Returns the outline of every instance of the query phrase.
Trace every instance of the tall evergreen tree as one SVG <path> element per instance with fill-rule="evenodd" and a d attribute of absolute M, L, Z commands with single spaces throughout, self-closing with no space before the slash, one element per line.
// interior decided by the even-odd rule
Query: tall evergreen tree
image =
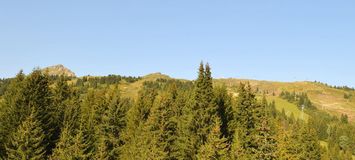
<path fill-rule="evenodd" d="M 233 141 L 232 150 L 232 156 L 239 159 L 251 159 L 252 153 L 256 149 L 257 145 L 255 144 L 254 137 L 256 126 L 256 116 L 254 112 L 258 112 L 257 107 L 257 102 L 254 93 L 253 93 L 249 84 L 247 86 L 241 83 L 238 88 L 238 95 L 236 107 L 235 122 L 235 133 Z"/>
<path fill-rule="evenodd" d="M 213 100 L 214 100 L 212 81 L 211 72 L 208 63 L 204 69 L 203 63 L 201 63 L 199 68 L 199 72 L 197 80 L 195 82 L 195 103 L 193 109 L 193 116 L 194 114 L 192 128 L 194 132 L 198 137 L 196 144 L 196 148 L 199 148 L 199 146 L 205 143 L 207 139 L 207 136 L 211 127 L 210 125 L 212 121 L 212 117 L 216 114 L 216 105 Z"/>
<path fill-rule="evenodd" d="M 61 129 L 60 136 L 55 148 L 50 158 L 51 159 L 56 160 L 69 159 L 73 159 L 74 157 L 73 149 L 74 143 L 75 134 L 77 134 L 78 130 L 76 129 L 82 127 L 80 123 L 80 107 L 76 99 L 75 101 L 74 98 L 67 104 L 65 111 L 64 110 L 63 126 Z"/>
<path fill-rule="evenodd" d="M 232 128 L 234 115 L 232 107 L 232 98 L 228 93 L 226 87 L 227 86 L 218 86 L 220 87 L 216 87 L 214 92 L 215 94 L 215 102 L 217 105 L 217 113 L 221 120 L 221 132 L 224 137 L 228 138 L 228 140 L 232 140 L 233 135 L 234 131 Z"/>
<path fill-rule="evenodd" d="M 7 154 L 7 159 L 12 159 L 16 160 L 21 159 L 29 159 L 38 160 L 45 159 L 46 155 L 45 154 L 45 145 L 44 140 L 45 136 L 39 122 L 36 118 L 37 113 L 33 110 L 29 116 L 26 119 L 19 127 L 16 132 L 13 133 L 12 136 L 10 144 L 6 146 Z"/>
<path fill-rule="evenodd" d="M 177 95 L 176 86 L 173 84 L 164 92 L 159 95 L 156 102 L 154 104 L 150 115 L 144 128 L 144 132 L 147 134 L 144 137 L 146 143 L 147 141 L 146 147 L 149 151 L 150 155 L 158 156 L 156 157 L 150 157 L 153 159 L 176 159 L 176 153 L 175 147 L 177 139 L 177 119 L 175 102 Z"/>
<path fill-rule="evenodd" d="M 121 139 L 122 130 L 124 129 L 126 125 L 125 118 L 126 112 L 128 108 L 128 103 L 126 100 L 122 100 L 118 91 L 113 89 L 109 89 L 104 96 L 104 103 L 100 105 L 103 110 L 102 112 L 97 113 L 101 118 L 97 125 L 97 138 L 98 143 L 97 146 L 97 150 L 95 159 L 117 159 L 119 155 L 119 149 L 122 144 Z"/>
<path fill-rule="evenodd" d="M 177 135 L 178 135 L 174 148 L 175 152 L 172 153 L 176 159 L 194 159 L 197 152 L 195 147 L 194 147 L 197 140 L 197 137 L 191 128 L 192 121 L 194 120 L 193 117 L 193 112 L 192 107 L 194 104 L 194 98 L 192 95 L 193 93 L 189 90 L 178 95 L 176 102 L 176 106 L 180 108 L 181 108 L 180 114 L 178 114 L 177 127 Z"/>
<path fill-rule="evenodd" d="M 197 155 L 197 159 L 205 160 L 206 159 L 216 160 L 223 159 L 228 159 L 228 148 L 229 146 L 226 138 L 224 138 L 221 132 L 220 125 L 221 127 L 221 121 L 217 115 L 214 119 L 215 123 L 214 121 L 213 127 L 208 135 L 206 143 L 201 146 L 199 150 Z"/>
<path fill-rule="evenodd" d="M 140 91 L 136 103 L 128 110 L 127 115 L 127 125 L 122 134 L 122 138 L 124 145 L 120 148 L 121 153 L 120 158 L 123 159 L 140 159 L 143 151 L 141 147 L 144 143 L 142 137 L 144 137 L 143 132 L 144 124 L 147 120 L 150 114 L 152 107 L 157 95 L 156 89 L 145 86 Z"/>
<path fill-rule="evenodd" d="M 0 117 L 1 121 L 0 122 L 0 158 L 2 157 L 6 158 L 5 144 L 9 143 L 10 138 L 9 136 L 14 132 L 15 132 L 18 127 L 21 123 L 26 117 L 23 113 L 24 111 L 23 102 L 24 104 L 23 97 L 23 85 L 25 77 L 25 76 L 21 70 L 11 82 L 8 88 L 3 97 L 2 103 L 0 103 L 0 110 L 1 108 Z"/>
<path fill-rule="evenodd" d="M 91 149 L 90 150 L 90 145 L 91 145 L 88 139 L 88 138 L 83 130 L 84 129 L 79 129 L 74 137 L 73 144 L 70 148 L 71 148 L 72 156 L 73 158 L 71 159 L 84 159 L 82 160 L 88 159 L 92 159 L 92 155 L 93 153 Z"/>
<path fill-rule="evenodd" d="M 309 126 L 305 126 L 301 128 L 299 136 L 299 142 L 297 143 L 301 144 L 302 148 L 301 152 L 299 156 L 299 159 L 302 160 L 310 159 L 315 160 L 320 160 L 321 158 L 320 150 L 320 146 L 315 130 L 308 127 Z"/>
<path fill-rule="evenodd" d="M 72 159 L 73 157 L 73 155 L 71 153 L 72 149 L 71 147 L 73 144 L 73 128 L 70 127 L 69 123 L 66 123 L 61 132 L 59 141 L 57 142 L 56 147 L 53 151 L 53 154 L 52 154 L 50 159 L 57 160 L 68 159 Z"/>
<path fill-rule="evenodd" d="M 61 132 L 60 138 L 56 146 L 50 159 L 56 160 L 71 159 L 81 159 L 85 160 L 88 159 L 92 159 L 92 150 L 90 150 L 90 144 L 84 131 L 83 132 L 84 127 L 80 125 L 78 129 L 72 128 L 67 122 Z"/>
<path fill-rule="evenodd" d="M 50 84 L 48 75 L 43 74 L 41 70 L 35 69 L 26 79 L 24 85 L 23 96 L 24 94 L 24 102 L 23 107 L 27 107 L 27 109 L 32 107 L 36 109 L 38 114 L 38 119 L 44 132 L 45 136 L 45 142 L 48 144 L 46 148 L 46 154 L 50 154 L 53 147 L 54 149 L 55 145 L 54 139 L 57 126 L 59 125 L 55 115 L 56 115 L 56 110 L 52 103 L 52 98 L 51 100 L 52 94 L 49 86 Z"/>
<path fill-rule="evenodd" d="M 277 158 L 275 153 L 277 148 L 276 145 L 276 141 L 275 137 L 274 128 L 270 119 L 271 115 L 271 114 L 267 108 L 268 105 L 265 96 L 264 96 L 262 100 L 261 106 L 256 109 L 260 110 L 259 115 L 261 116 L 257 116 L 256 121 L 257 119 L 255 138 L 256 148 L 254 152 L 257 159 L 269 160 Z"/>

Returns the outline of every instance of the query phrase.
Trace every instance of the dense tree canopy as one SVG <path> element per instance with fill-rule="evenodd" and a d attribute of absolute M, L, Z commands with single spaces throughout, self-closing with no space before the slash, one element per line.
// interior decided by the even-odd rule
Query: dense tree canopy
<path fill-rule="evenodd" d="M 233 88 L 237 91 L 232 94 L 231 88 L 213 83 L 210 65 L 201 63 L 198 70 L 198 78 L 194 81 L 190 81 L 160 78 L 155 80 L 141 82 L 140 78 L 111 75 L 104 77 L 93 77 L 87 76 L 75 79 L 62 76 L 49 76 L 37 69 L 27 76 L 20 72 L 15 78 L 0 80 L 0 159 L 51 159 L 55 160 L 70 159 L 172 159 L 272 159 L 350 159 L 355 152 L 355 127 L 349 122 L 347 114 L 343 114 L 339 119 L 316 109 L 305 93 L 283 92 L 278 96 L 298 106 L 311 116 L 307 121 L 300 120 L 284 111 L 278 111 L 275 102 L 268 102 L 266 96 L 262 95 L 248 83 L 241 83 Z M 127 96 L 127 91 L 122 93 L 120 85 L 126 85 L 138 81 L 140 86 L 136 87 L 138 95 L 133 97 Z"/>

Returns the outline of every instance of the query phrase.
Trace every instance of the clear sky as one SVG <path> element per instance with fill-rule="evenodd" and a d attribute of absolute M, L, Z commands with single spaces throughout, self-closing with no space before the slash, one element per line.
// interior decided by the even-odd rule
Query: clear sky
<path fill-rule="evenodd" d="M 43 67 L 56 64 L 62 64 L 74 71 L 78 75 L 100 75 L 115 74 L 139 76 L 154 72 L 161 72 L 177 78 L 195 79 L 200 60 L 211 63 L 214 77 L 230 77 L 284 81 L 318 80 L 335 85 L 349 85 L 355 87 L 355 1 L 333 0 L 232 0 L 228 1 L 220 0 L 113 0 L 60 0 L 56 1 L 48 0 L 2 0 L 0 6 L 0 77 L 12 77 L 22 68 L 27 74 L 35 67 Z"/>

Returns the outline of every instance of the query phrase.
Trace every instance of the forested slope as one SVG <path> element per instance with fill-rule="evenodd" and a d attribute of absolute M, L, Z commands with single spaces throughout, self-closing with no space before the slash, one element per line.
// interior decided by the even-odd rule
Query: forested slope
<path fill-rule="evenodd" d="M 86 76 L 80 78 L 49 75 L 36 69 L 30 75 L 25 75 L 21 72 L 14 78 L 1 81 L 0 122 L 0 157 L 7 159 L 350 159 L 355 152 L 355 127 L 350 123 L 347 115 L 335 116 L 328 113 L 319 108 L 318 103 L 307 86 L 291 87 L 281 82 L 279 86 L 263 85 L 264 81 L 260 81 L 218 80 L 213 80 L 210 65 L 201 64 L 198 71 L 198 77 L 195 81 L 179 80 L 160 74 L 154 74 L 143 77 L 131 77 L 112 75 L 102 77 Z M 309 82 L 301 82 L 307 84 L 323 87 L 324 84 Z M 346 99 L 351 103 L 350 91 L 346 91 L 347 95 Z M 269 82 L 275 84 L 280 82 Z"/>

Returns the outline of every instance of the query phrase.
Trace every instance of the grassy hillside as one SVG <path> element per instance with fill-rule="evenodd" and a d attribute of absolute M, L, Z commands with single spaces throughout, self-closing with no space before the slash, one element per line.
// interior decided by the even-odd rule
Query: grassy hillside
<path fill-rule="evenodd" d="M 291 114 L 293 114 L 295 118 L 300 119 L 306 121 L 308 120 L 309 116 L 309 115 L 305 113 L 300 110 L 299 109 L 296 105 L 287 101 L 275 96 L 268 96 L 267 99 L 269 102 L 274 101 L 275 101 L 276 107 L 276 109 L 280 111 L 284 110 L 287 116 L 291 116 Z"/>
<path fill-rule="evenodd" d="M 347 91 L 340 89 L 335 89 L 319 83 L 309 82 L 284 82 L 262 81 L 255 80 L 235 79 L 219 79 L 215 80 L 215 84 L 225 84 L 232 92 L 236 88 L 235 86 L 242 82 L 249 82 L 254 89 L 258 89 L 260 93 L 266 92 L 270 99 L 273 93 L 277 97 L 282 91 L 297 92 L 303 92 L 307 93 L 310 99 L 313 103 L 318 109 L 323 110 L 333 115 L 339 116 L 342 114 L 346 114 L 349 116 L 349 120 L 353 122 L 355 121 L 355 97 L 353 96 L 349 99 L 344 99 L 344 94 L 350 94 L 355 95 L 355 91 Z M 275 101 L 279 101 L 277 98 Z"/>
<path fill-rule="evenodd" d="M 355 98 L 354 96 L 349 99 L 344 99 L 344 94 L 349 94 L 355 95 L 355 91 L 346 91 L 341 89 L 337 89 L 326 86 L 322 84 L 311 82 L 284 82 L 262 81 L 255 80 L 237 79 L 215 79 L 214 82 L 215 85 L 226 85 L 231 94 L 235 94 L 237 88 L 236 86 L 241 82 L 249 82 L 252 87 L 260 93 L 266 93 L 267 99 L 270 101 L 275 101 L 277 109 L 281 111 L 284 109 L 286 114 L 290 116 L 293 112 L 294 118 L 300 118 L 306 120 L 308 119 L 308 115 L 301 112 L 296 105 L 288 102 L 278 97 L 278 96 L 282 91 L 297 92 L 303 92 L 307 93 L 309 97 L 312 102 L 319 110 L 323 110 L 333 115 L 339 116 L 342 114 L 347 114 L 350 121 L 355 122 Z M 160 73 L 154 73 L 142 77 L 141 79 L 135 82 L 131 83 L 121 81 L 118 85 L 121 91 L 123 96 L 128 97 L 136 97 L 140 89 L 144 82 L 149 81 L 155 81 L 158 79 L 172 79 L 168 76 Z"/>
<path fill-rule="evenodd" d="M 126 97 L 137 97 L 138 93 L 138 92 L 143 85 L 144 82 L 149 81 L 155 81 L 158 79 L 170 79 L 170 77 L 166 75 L 159 73 L 154 73 L 145 76 L 141 78 L 143 79 L 137 81 L 137 82 L 132 83 L 122 82 L 119 85 L 119 87 L 121 90 L 122 95 Z"/>

